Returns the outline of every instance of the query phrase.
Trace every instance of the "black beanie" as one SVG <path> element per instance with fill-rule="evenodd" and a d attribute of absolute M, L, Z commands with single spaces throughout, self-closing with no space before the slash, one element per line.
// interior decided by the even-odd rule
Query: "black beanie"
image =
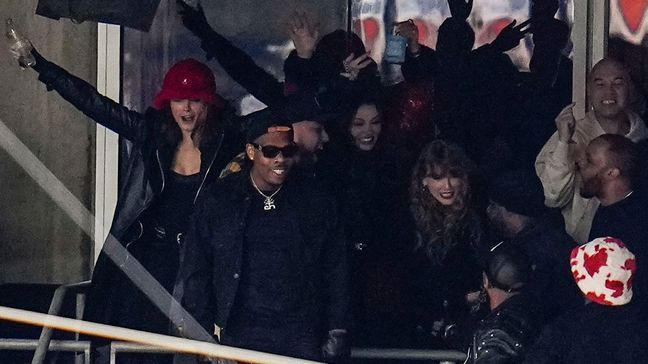
<path fill-rule="evenodd" d="M 523 170 L 506 171 L 494 179 L 489 188 L 489 198 L 494 202 L 504 207 L 509 211 L 517 214 L 529 217 L 536 217 L 540 216 L 546 212 L 547 208 L 544 203 L 545 198 L 541 182 L 535 174 L 529 171 Z"/>

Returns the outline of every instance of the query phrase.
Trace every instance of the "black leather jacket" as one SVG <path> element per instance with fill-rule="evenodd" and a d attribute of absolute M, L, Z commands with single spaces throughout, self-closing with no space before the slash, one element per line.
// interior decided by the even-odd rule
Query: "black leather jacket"
<path fill-rule="evenodd" d="M 485 319 L 481 321 L 473 337 L 473 342 L 471 346 L 467 363 L 491 364 L 521 363 L 527 351 L 537 336 L 538 332 L 538 323 L 535 318 L 535 310 L 530 298 L 522 293 L 508 299 L 489 314 Z"/>
<path fill-rule="evenodd" d="M 163 112 L 149 108 L 144 114 L 129 109 L 98 93 L 93 86 L 63 69 L 34 52 L 38 62 L 34 68 L 39 74 L 39 80 L 46 84 L 48 90 L 55 90 L 67 101 L 95 121 L 117 133 L 134 144 L 129 155 L 123 162 L 122 171 L 127 171 L 119 187 L 118 201 L 109 236 L 106 241 L 94 269 L 91 288 L 88 296 L 84 319 L 111 324 L 110 306 L 118 299 L 114 293 L 115 281 L 124 277 L 118 267 L 126 265 L 129 255 L 138 250 L 136 242 L 142 230 L 139 218 L 157 196 L 164 190 L 166 175 L 170 168 L 176 146 L 168 144 L 163 136 L 164 124 L 168 123 Z M 201 197 L 205 187 L 217 179 L 219 172 L 235 153 L 236 149 L 242 150 L 242 144 L 238 144 L 238 139 L 220 128 L 200 144 L 202 182 L 194 198 L 194 203 Z M 120 248 L 116 245 L 126 246 L 128 252 Z M 222 124 L 227 124 L 221 117 Z"/>
<path fill-rule="evenodd" d="M 226 329 L 237 294 L 240 277 L 247 273 L 242 271 L 243 247 L 249 210 L 252 191 L 249 182 L 249 170 L 227 176 L 209 188 L 204 199 L 196 208 L 181 254 L 181 265 L 173 295 L 208 332 L 213 332 L 213 325 L 217 324 L 222 329 Z M 324 334 L 327 330 L 345 328 L 350 324 L 348 280 L 348 265 L 344 236 L 333 199 L 310 176 L 292 175 L 284 185 L 282 200 L 294 213 L 295 223 L 299 231 L 300 267 L 309 286 L 315 295 L 322 323 L 312 322 L 313 328 Z M 180 329 L 182 336 L 200 339 L 200 335 Z"/>

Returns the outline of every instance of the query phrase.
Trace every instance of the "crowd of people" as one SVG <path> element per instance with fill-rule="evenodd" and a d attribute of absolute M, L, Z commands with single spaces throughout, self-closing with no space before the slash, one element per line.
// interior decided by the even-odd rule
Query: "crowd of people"
<path fill-rule="evenodd" d="M 237 116 L 216 91 L 214 75 L 207 65 L 191 58 L 177 62 L 168 71 L 151 108 L 144 112 L 133 111 L 100 95 L 92 86 L 33 51 L 39 80 L 94 120 L 133 142 L 106 251 L 116 244 L 126 248 L 126 258 L 118 262 L 103 252 L 96 265 L 84 317 L 89 321 L 201 339 L 157 306 L 127 276 L 123 269 L 137 260 L 190 315 L 222 344 L 301 358 L 331 362 L 348 362 L 351 346 L 467 350 L 469 363 L 638 363 L 648 357 L 645 308 L 648 290 L 646 230 L 644 144 L 648 131 L 639 110 L 631 110 L 632 79 L 623 63 L 606 57 L 595 65 L 588 76 L 589 110 L 579 119 L 571 98 L 571 62 L 562 53 L 570 35 L 568 26 L 555 18 L 557 0 L 533 0 L 531 20 L 505 27 L 493 42 L 473 50 L 474 34 L 467 20 L 473 1 L 449 0 L 452 15 L 440 26 L 436 50 L 419 44 L 416 26 L 411 21 L 394 25 L 409 44 L 402 68 L 405 82 L 395 87 L 382 87 L 376 62 L 369 58 L 360 38 L 341 29 L 320 37 L 315 21 L 300 13 L 294 14 L 289 33 L 296 47 L 284 63 L 285 82 L 281 82 L 256 65 L 252 59 L 210 26 L 201 9 L 177 2 L 184 25 L 201 40 L 207 58 L 216 58 L 226 72 L 269 108 L 244 117 Z M 535 45 L 529 72 L 518 72 L 506 54 L 530 31 Z M 167 363 L 171 355 L 132 355 L 119 359 L 135 363 Z M 95 341 L 95 360 L 101 363 L 104 343 Z M 632 338 L 619 334 L 632 327 Z"/>

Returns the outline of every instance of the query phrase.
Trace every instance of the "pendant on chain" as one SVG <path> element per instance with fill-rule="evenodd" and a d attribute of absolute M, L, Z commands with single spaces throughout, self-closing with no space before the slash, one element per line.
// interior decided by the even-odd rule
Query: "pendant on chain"
<path fill-rule="evenodd" d="M 270 197 L 266 197 L 264 201 L 264 210 L 267 211 L 274 209 L 276 209 L 276 207 L 274 203 L 274 200 Z"/>

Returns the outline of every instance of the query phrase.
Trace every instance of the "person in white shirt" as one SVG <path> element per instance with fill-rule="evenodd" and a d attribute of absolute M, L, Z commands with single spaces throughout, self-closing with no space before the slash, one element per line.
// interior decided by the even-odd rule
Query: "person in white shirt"
<path fill-rule="evenodd" d="M 591 109 L 584 117 L 577 119 L 574 115 L 574 104 L 567 107 L 556 118 L 557 130 L 543 147 L 536 160 L 535 166 L 537 175 L 542 182 L 545 196 L 545 204 L 550 207 L 558 207 L 562 209 L 567 232 L 580 244 L 587 243 L 593 217 L 600 203 L 596 198 L 586 199 L 579 192 L 580 186 L 576 163 L 580 159 L 591 140 L 603 134 L 617 134 L 622 135 L 636 142 L 648 137 L 648 129 L 641 118 L 629 108 L 631 81 L 628 71 L 624 65 L 614 59 L 606 58 L 594 65 L 588 79 L 588 93 Z"/>

